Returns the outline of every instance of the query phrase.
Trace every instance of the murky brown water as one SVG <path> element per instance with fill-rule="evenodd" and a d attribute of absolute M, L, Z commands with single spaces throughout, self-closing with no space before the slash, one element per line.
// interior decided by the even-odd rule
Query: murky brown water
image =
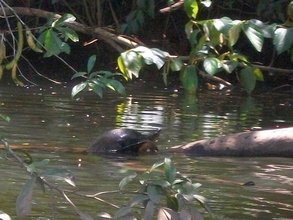
<path fill-rule="evenodd" d="M 293 160 L 289 158 L 227 158 L 189 157 L 182 155 L 170 155 L 164 152 L 168 147 L 198 139 L 251 129 L 293 126 L 292 95 L 272 94 L 264 94 L 249 98 L 242 96 L 224 94 L 220 96 L 214 92 L 206 92 L 201 94 L 196 98 L 187 96 L 162 89 L 152 88 L 148 85 L 138 82 L 128 88 L 129 95 L 125 98 L 121 98 L 108 94 L 102 100 L 89 93 L 76 100 L 70 99 L 70 88 L 32 88 L 28 89 L 5 87 L 0 88 L 0 113 L 9 115 L 12 119 L 10 123 L 0 121 L 0 129 L 1 135 L 6 137 L 11 145 L 29 147 L 29 151 L 36 160 L 50 158 L 49 168 L 65 168 L 70 170 L 74 173 L 79 191 L 85 193 L 93 193 L 102 191 L 118 189 L 118 183 L 127 174 L 123 171 L 132 170 L 139 171 L 149 167 L 155 162 L 162 159 L 166 156 L 171 157 L 179 171 L 190 177 L 193 181 L 202 183 L 200 193 L 209 199 L 212 212 L 216 219 L 290 219 L 293 215 L 292 191 L 293 187 Z M 148 156 L 133 158 L 108 158 L 68 152 L 68 149 L 86 149 L 100 133 L 115 127 L 127 127 L 145 131 L 161 128 L 162 132 L 158 142 L 159 147 L 163 153 L 155 156 Z M 15 213 L 15 200 L 22 184 L 28 177 L 16 164 L 11 161 L 0 160 L 0 209 L 14 217 Z M 32 219 L 42 216 L 51 217 L 53 212 L 56 219 L 77 219 L 72 210 L 64 201 L 57 198 L 54 211 L 49 207 L 55 202 L 37 188 L 34 192 Z M 99 211 L 114 211 L 115 209 L 92 199 L 86 199 L 73 195 L 73 200 L 81 209 L 95 217 Z M 111 194 L 103 198 L 118 204 L 125 202 L 125 196 Z M 240 185 L 248 181 L 254 181 L 256 186 L 244 187 Z"/>

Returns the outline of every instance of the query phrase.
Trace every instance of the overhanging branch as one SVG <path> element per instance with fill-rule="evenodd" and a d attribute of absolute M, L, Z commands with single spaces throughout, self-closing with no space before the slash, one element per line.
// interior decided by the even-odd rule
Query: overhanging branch
<path fill-rule="evenodd" d="M 139 45 L 139 43 L 130 39 L 131 38 L 126 38 L 121 35 L 113 33 L 101 27 L 91 27 L 74 21 L 72 22 L 65 22 L 65 25 L 71 28 L 77 32 L 79 32 L 87 35 L 91 35 L 96 37 L 104 41 L 110 45 L 116 50 L 121 53 L 123 49 L 122 46 L 129 48 L 131 48 L 135 47 Z M 46 18 L 50 16 L 57 19 L 61 17 L 61 15 L 43 10 L 39 9 L 24 7 L 13 7 L 11 8 L 4 8 L 0 12 L 0 16 L 5 16 L 3 15 L 10 16 L 8 15 L 29 16 L 34 16 L 39 17 Z"/>

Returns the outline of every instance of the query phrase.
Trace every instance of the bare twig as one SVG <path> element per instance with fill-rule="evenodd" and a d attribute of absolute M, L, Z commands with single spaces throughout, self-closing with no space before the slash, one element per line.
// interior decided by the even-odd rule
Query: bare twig
<path fill-rule="evenodd" d="M 169 13 L 173 11 L 177 10 L 182 7 L 183 3 L 184 5 L 184 0 L 179 0 L 179 1 L 167 7 L 160 9 L 160 12 L 163 13 Z"/>
<path fill-rule="evenodd" d="M 265 66 L 253 64 L 253 66 L 258 68 L 264 71 L 273 72 L 283 74 L 291 74 L 293 73 L 293 69 L 286 69 L 273 67 L 269 66 Z"/>
<path fill-rule="evenodd" d="M 204 78 L 211 80 L 220 84 L 222 84 L 228 87 L 230 87 L 233 85 L 227 81 L 226 81 L 223 79 L 222 78 L 210 75 L 202 71 L 197 72 Z"/>

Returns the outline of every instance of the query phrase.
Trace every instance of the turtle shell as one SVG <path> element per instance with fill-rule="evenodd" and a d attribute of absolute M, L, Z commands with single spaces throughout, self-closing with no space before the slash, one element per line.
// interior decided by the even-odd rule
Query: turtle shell
<path fill-rule="evenodd" d="M 89 152 L 98 154 L 101 153 L 135 153 L 150 152 L 154 152 L 158 151 L 157 147 L 153 141 L 159 134 L 160 130 L 146 134 L 143 134 L 135 130 L 131 129 L 123 128 L 115 129 L 106 132 L 99 137 L 93 145 L 89 148 Z"/>

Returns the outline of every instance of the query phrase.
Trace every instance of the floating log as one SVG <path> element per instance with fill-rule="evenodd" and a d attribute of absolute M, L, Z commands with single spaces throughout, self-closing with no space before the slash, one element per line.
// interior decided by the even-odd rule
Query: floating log
<path fill-rule="evenodd" d="M 219 137 L 210 139 L 196 141 L 189 143 L 172 147 L 171 147 L 170 151 L 174 153 L 183 153 L 196 156 L 268 156 L 293 157 L 293 126 L 288 128 L 284 128 L 268 130 L 254 131 L 243 132 Z"/>

